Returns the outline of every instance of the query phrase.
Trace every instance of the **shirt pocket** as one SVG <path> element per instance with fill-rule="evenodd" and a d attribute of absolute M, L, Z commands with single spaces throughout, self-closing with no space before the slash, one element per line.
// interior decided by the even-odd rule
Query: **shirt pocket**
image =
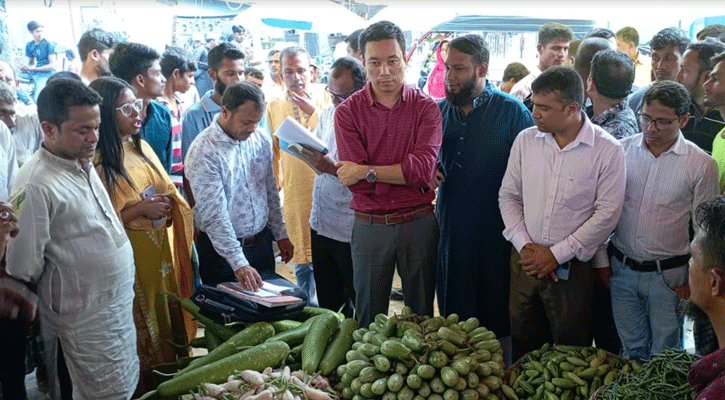
<path fill-rule="evenodd" d="M 562 205 L 574 211 L 578 211 L 591 208 L 596 196 L 596 188 L 597 178 L 578 176 L 573 174 L 564 178 L 564 196 L 562 200 Z"/>

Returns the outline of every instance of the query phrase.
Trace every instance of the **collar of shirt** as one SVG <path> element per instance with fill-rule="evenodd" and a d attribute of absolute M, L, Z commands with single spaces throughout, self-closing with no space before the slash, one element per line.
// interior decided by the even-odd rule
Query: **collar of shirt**
<path fill-rule="evenodd" d="M 496 89 L 495 88 L 490 81 L 486 80 L 482 94 L 473 99 L 473 108 L 474 110 L 486 103 L 490 96 L 492 91 Z"/>
<path fill-rule="evenodd" d="M 683 135 L 681 131 L 680 131 L 676 140 L 674 144 L 666 151 L 661 154 L 666 154 L 671 152 L 680 155 L 685 155 L 689 152 Z M 642 132 L 642 138 L 638 141 L 633 144 L 638 147 L 642 148 L 647 151 L 648 154 L 652 154 L 650 153 L 645 144 L 645 138 Z"/>
<path fill-rule="evenodd" d="M 201 99 L 201 104 L 205 111 L 211 113 L 220 112 L 222 107 L 215 102 L 212 98 L 213 93 L 214 95 L 214 90 L 209 90 Z"/>
<path fill-rule="evenodd" d="M 71 160 L 62 158 L 54 154 L 49 151 L 41 144 L 39 156 L 49 163 L 64 169 L 70 172 L 76 172 L 82 169 L 87 173 L 92 167 L 90 159 L 84 159 L 80 160 L 83 166 L 79 165 L 78 160 Z"/>
<path fill-rule="evenodd" d="M 595 138 L 594 124 L 589 119 L 584 111 L 580 111 L 583 120 L 583 124 L 574 141 L 570 143 L 564 148 L 560 149 L 553 136 L 553 134 L 547 132 L 537 131 L 535 138 L 543 138 L 549 144 L 555 147 L 561 151 L 569 151 L 579 146 L 579 144 L 585 144 L 591 147 L 593 146 Z"/>
<path fill-rule="evenodd" d="M 372 85 L 369 81 L 363 90 L 370 106 L 373 106 L 387 108 L 375 100 Z M 408 101 L 411 95 L 411 93 L 414 89 L 403 83 L 402 90 L 402 95 L 401 100 L 398 101 L 392 109 L 398 108 L 400 104 Z"/>
<path fill-rule="evenodd" d="M 591 119 L 592 123 L 596 124 L 601 126 L 608 121 L 612 120 L 616 118 L 617 114 L 621 113 L 628 105 L 627 101 L 626 99 L 621 102 L 613 105 L 604 111 L 599 115 Z"/>

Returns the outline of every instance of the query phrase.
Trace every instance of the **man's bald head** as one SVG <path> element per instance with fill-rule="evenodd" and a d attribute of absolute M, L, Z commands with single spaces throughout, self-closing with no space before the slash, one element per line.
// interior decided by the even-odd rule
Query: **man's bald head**
<path fill-rule="evenodd" d="M 592 59 L 598 51 L 611 49 L 616 51 L 616 46 L 612 45 L 611 41 L 598 37 L 590 37 L 583 40 L 579 46 L 575 61 L 574 69 L 578 72 L 581 77 L 583 82 L 586 82 L 589 77 Z"/>
<path fill-rule="evenodd" d="M 10 87 L 14 94 L 16 93 L 17 89 L 17 84 L 15 72 L 13 67 L 8 63 L 6 61 L 0 60 L 0 81 L 4 82 Z"/>

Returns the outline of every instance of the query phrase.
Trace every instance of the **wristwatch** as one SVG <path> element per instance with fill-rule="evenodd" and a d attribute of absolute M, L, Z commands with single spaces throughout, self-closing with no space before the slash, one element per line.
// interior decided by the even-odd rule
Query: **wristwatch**
<path fill-rule="evenodd" d="M 370 168 L 365 178 L 367 182 L 373 183 L 377 181 L 377 175 L 375 171 L 374 167 L 370 167 Z"/>

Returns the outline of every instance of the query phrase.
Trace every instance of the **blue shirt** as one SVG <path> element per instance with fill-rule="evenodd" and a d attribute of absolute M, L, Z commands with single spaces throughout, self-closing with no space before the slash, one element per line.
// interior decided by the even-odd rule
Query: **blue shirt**
<path fill-rule="evenodd" d="M 166 107 L 158 103 L 152 101 L 148 104 L 146 112 L 147 116 L 140 133 L 142 138 L 149 143 L 158 157 L 168 174 L 171 170 L 171 161 L 172 153 L 171 144 L 172 116 Z"/>
<path fill-rule="evenodd" d="M 202 97 L 200 101 L 194 104 L 186 110 L 182 117 L 182 157 L 185 158 L 191 144 L 200 132 L 210 126 L 215 116 L 221 112 L 221 106 L 214 102 L 211 97 L 215 92 L 211 89 Z"/>
<path fill-rule="evenodd" d="M 36 62 L 36 67 L 41 67 L 49 64 L 48 56 L 55 53 L 55 48 L 53 44 L 48 41 L 44 38 L 40 43 L 36 44 L 35 41 L 30 41 L 26 46 L 25 55 L 30 58 L 34 58 Z"/>

